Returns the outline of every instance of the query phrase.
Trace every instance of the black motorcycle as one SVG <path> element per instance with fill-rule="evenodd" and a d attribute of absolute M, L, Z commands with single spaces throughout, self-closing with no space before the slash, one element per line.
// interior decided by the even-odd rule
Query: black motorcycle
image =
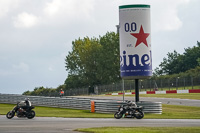
<path fill-rule="evenodd" d="M 134 103 L 128 102 L 127 105 L 121 105 L 118 109 L 118 110 L 114 115 L 115 118 L 118 119 L 122 118 L 124 116 L 126 118 L 132 118 L 136 117 L 138 119 L 142 119 L 144 116 L 144 112 L 143 114 L 142 107 L 140 106 L 138 106 Z"/>
<path fill-rule="evenodd" d="M 14 110 L 9 111 L 6 115 L 7 118 L 10 119 L 14 117 L 16 112 L 16 116 L 19 118 L 24 117 L 28 117 L 26 118 L 31 119 L 35 117 L 35 111 L 31 110 L 35 108 L 32 106 L 30 106 L 25 109 L 23 109 L 20 105 L 19 107 L 19 103 L 17 103 L 17 105 L 12 109 Z"/>

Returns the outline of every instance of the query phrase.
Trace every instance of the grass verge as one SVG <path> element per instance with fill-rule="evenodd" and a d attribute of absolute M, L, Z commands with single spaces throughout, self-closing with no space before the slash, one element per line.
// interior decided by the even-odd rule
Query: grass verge
<path fill-rule="evenodd" d="M 200 129 L 200 127 L 104 127 L 100 128 L 95 128 L 79 129 L 75 130 L 77 131 L 93 133 L 134 133 L 132 132 L 141 133 L 199 133 Z"/>
<path fill-rule="evenodd" d="M 176 98 L 185 99 L 189 99 L 200 100 L 200 93 L 180 93 L 176 94 L 140 94 L 140 97 L 151 97 L 166 98 Z M 134 93 L 133 95 L 125 95 L 125 97 L 135 97 Z M 106 95 L 109 96 L 123 96 L 121 95 Z"/>
<path fill-rule="evenodd" d="M 192 107 L 188 106 L 174 105 L 169 105 L 163 104 L 162 107 L 162 112 L 161 116 L 160 114 L 145 114 L 145 119 L 200 119 L 200 107 Z"/>
<path fill-rule="evenodd" d="M 173 98 L 188 99 L 193 99 L 200 100 L 200 93 L 182 93 L 178 94 L 141 94 L 140 97 L 151 97 L 166 98 Z"/>
<path fill-rule="evenodd" d="M 59 117 L 78 118 L 114 118 L 112 114 L 96 113 L 92 113 L 88 110 L 84 110 L 68 109 L 62 108 L 44 107 L 35 107 L 36 116 L 41 117 Z M 167 105 L 163 104 L 162 108 L 163 110 L 162 114 L 145 114 L 144 119 L 200 119 L 200 107 L 192 107 L 177 105 Z M 14 107 L 16 105 L 10 104 L 0 104 L 0 115 L 4 115 Z"/>
<path fill-rule="evenodd" d="M 34 110 L 36 112 L 36 116 L 41 117 L 58 117 L 75 118 L 113 118 L 113 114 L 96 113 L 92 113 L 88 110 L 84 110 L 70 109 L 62 108 L 46 107 L 42 107 L 36 106 Z M 8 111 L 12 110 L 12 108 L 16 105 L 10 104 L 0 104 L 0 115 L 5 115 Z"/>

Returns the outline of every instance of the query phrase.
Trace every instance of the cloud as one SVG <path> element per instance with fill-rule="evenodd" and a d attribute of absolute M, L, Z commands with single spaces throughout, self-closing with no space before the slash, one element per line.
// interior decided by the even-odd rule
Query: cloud
<path fill-rule="evenodd" d="M 12 10 L 18 7 L 19 3 L 20 3 L 19 0 L 0 0 L 0 18 L 1 18 L 5 16 Z"/>
<path fill-rule="evenodd" d="M 51 2 L 47 3 L 45 9 L 44 7 L 44 11 L 47 15 L 52 16 L 56 14 L 59 10 L 62 5 L 60 0 L 54 0 Z"/>
<path fill-rule="evenodd" d="M 80 18 L 84 17 L 89 18 L 90 16 L 90 12 L 94 11 L 93 10 L 93 6 L 94 4 L 93 0 L 85 0 L 80 2 L 79 0 L 54 0 L 51 2 L 46 3 L 46 5 L 43 11 L 44 11 L 44 14 L 50 17 L 61 16 L 65 18 Z"/>
<path fill-rule="evenodd" d="M 49 66 L 48 69 L 50 71 L 54 71 L 53 67 L 51 66 Z"/>
<path fill-rule="evenodd" d="M 64 24 L 69 23 L 80 22 L 87 21 L 87 22 L 92 20 L 92 15 L 94 8 L 94 0 L 87 0 L 81 1 L 81 5 L 79 0 L 54 0 L 50 1 L 47 1 L 35 11 L 35 8 L 31 9 L 22 10 L 22 12 L 18 12 L 21 11 L 18 9 L 16 13 L 12 15 L 14 27 L 17 28 L 31 28 L 37 25 L 42 26 L 51 26 L 49 25 L 58 27 Z M 21 6 L 26 4 L 28 4 L 24 2 L 20 3 L 22 4 Z"/>
<path fill-rule="evenodd" d="M 39 18 L 36 16 L 32 14 L 26 13 L 28 12 L 24 12 L 20 14 L 15 18 L 14 22 L 14 26 L 17 28 L 29 28 L 34 26 L 39 22 Z"/>
<path fill-rule="evenodd" d="M 178 30 L 182 27 L 183 23 L 181 20 L 179 15 L 178 14 L 178 9 L 180 6 L 184 6 L 188 4 L 190 0 L 175 0 L 177 1 L 171 0 L 159 2 L 156 0 L 155 0 L 151 2 L 152 6 L 151 5 L 152 14 L 151 12 L 152 20 L 152 24 L 156 32 L 161 31 L 173 31 Z"/>
<path fill-rule="evenodd" d="M 13 67 L 14 72 L 29 72 L 29 65 L 23 62 L 20 63 L 16 65 L 11 66 Z"/>
<path fill-rule="evenodd" d="M 16 75 L 29 72 L 30 68 L 29 70 L 29 65 L 23 62 L 21 62 L 18 64 L 8 65 L 7 67 L 3 66 L 5 67 L 0 68 L 0 76 L 8 76 L 13 75 L 11 76 Z"/>

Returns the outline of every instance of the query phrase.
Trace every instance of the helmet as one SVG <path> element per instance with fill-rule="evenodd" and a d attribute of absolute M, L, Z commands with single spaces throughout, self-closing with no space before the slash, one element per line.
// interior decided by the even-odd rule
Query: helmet
<path fill-rule="evenodd" d="M 134 102 L 132 102 L 132 106 L 137 107 L 136 103 Z"/>
<path fill-rule="evenodd" d="M 62 92 L 62 89 L 61 90 Z"/>
<path fill-rule="evenodd" d="M 29 101 L 29 98 L 25 98 L 25 101 Z"/>
<path fill-rule="evenodd" d="M 129 106 L 131 106 L 132 102 L 133 101 L 128 101 L 127 104 Z"/>
<path fill-rule="evenodd" d="M 137 106 L 135 102 L 129 101 L 127 103 L 128 106 Z"/>

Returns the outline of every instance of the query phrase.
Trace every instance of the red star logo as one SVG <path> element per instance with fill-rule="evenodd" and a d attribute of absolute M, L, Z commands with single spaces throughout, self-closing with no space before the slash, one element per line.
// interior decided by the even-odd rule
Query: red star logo
<path fill-rule="evenodd" d="M 142 25 L 141 26 L 139 33 L 129 33 L 136 38 L 137 38 L 137 41 L 135 47 L 136 47 L 143 42 L 148 48 L 148 45 L 146 39 L 149 35 L 149 33 L 144 33 Z"/>

